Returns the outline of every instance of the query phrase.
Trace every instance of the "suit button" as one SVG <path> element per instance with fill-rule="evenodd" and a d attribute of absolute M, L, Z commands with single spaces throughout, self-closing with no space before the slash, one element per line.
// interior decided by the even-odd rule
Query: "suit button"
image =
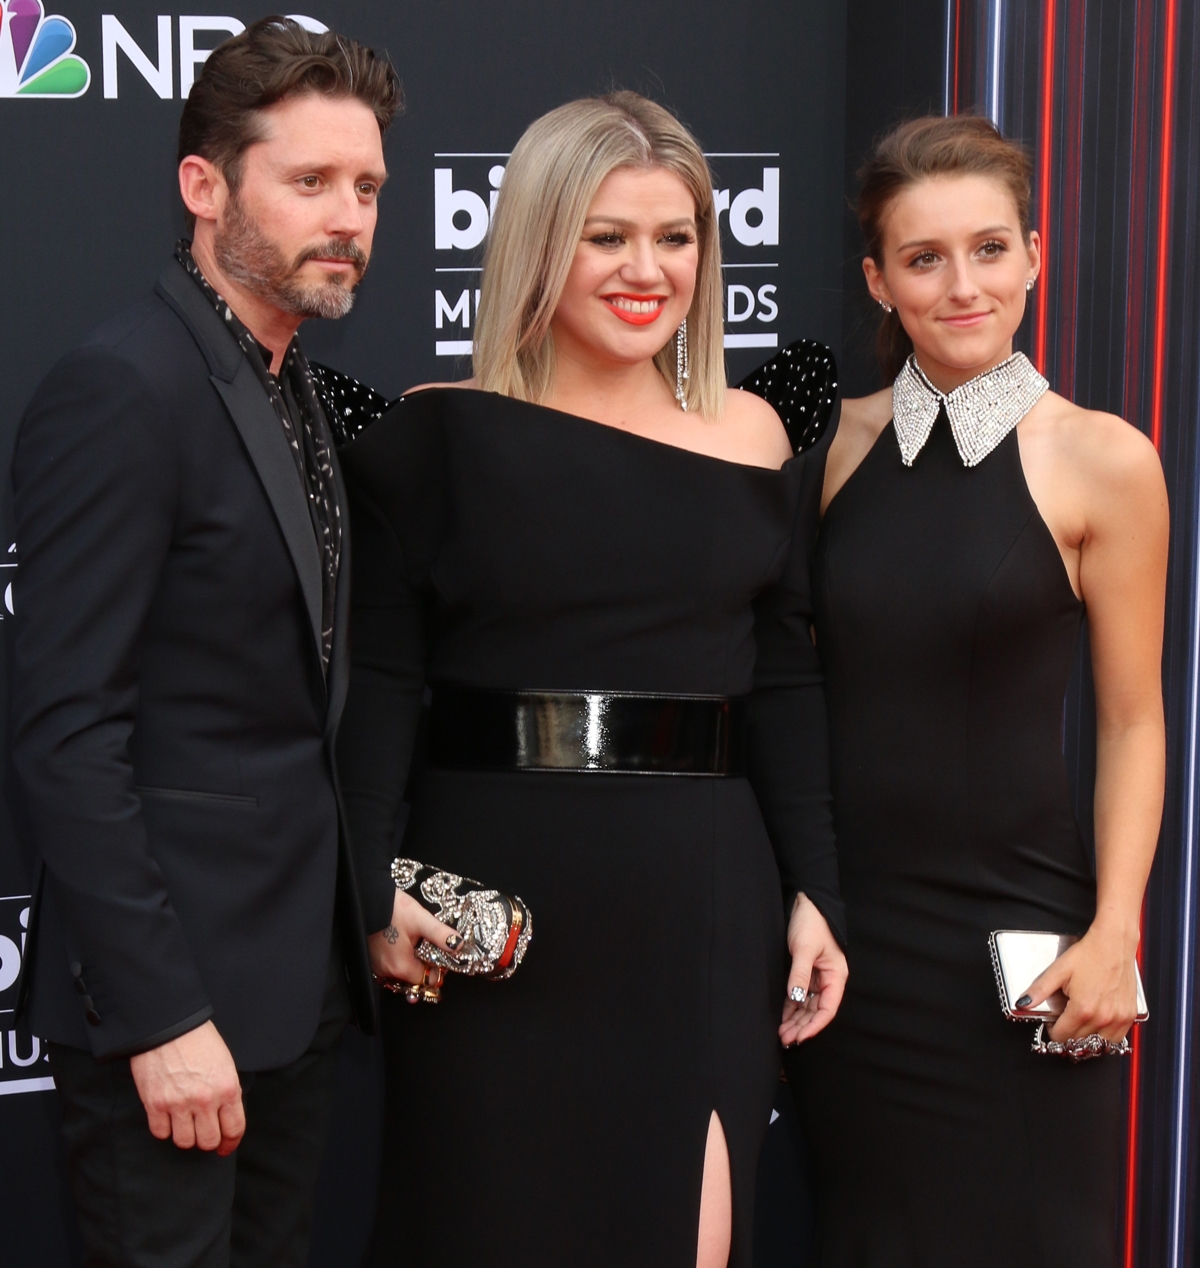
<path fill-rule="evenodd" d="M 77 976 L 75 979 L 75 988 L 78 994 L 83 995 L 87 995 L 88 989 L 86 984 L 82 977 Z"/>
<path fill-rule="evenodd" d="M 70 963 L 70 971 L 73 977 L 78 978 L 82 975 L 82 966 L 78 961 Z"/>
<path fill-rule="evenodd" d="M 100 1026 L 102 1018 L 94 1006 L 89 1006 L 85 1013 L 85 1017 L 88 1023 L 93 1026 Z"/>

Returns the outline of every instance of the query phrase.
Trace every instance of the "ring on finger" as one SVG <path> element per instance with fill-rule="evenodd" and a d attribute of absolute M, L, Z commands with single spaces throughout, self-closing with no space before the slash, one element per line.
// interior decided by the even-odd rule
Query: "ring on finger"
<path fill-rule="evenodd" d="M 807 1001 L 809 997 L 808 991 L 804 988 L 798 985 L 790 988 L 789 995 L 790 1000 L 800 1005 L 804 1005 Z"/>

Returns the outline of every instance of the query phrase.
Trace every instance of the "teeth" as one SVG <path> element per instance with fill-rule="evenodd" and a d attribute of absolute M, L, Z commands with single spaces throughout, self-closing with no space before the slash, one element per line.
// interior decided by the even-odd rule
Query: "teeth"
<path fill-rule="evenodd" d="M 660 306 L 661 301 L 656 300 L 638 301 L 620 297 L 611 297 L 607 302 L 627 312 L 641 314 L 655 312 Z"/>

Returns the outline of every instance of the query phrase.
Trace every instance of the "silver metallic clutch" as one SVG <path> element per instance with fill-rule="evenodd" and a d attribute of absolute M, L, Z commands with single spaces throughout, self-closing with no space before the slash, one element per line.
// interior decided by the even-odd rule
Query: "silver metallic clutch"
<path fill-rule="evenodd" d="M 405 858 L 395 858 L 390 873 L 398 889 L 408 892 L 440 921 L 455 928 L 465 942 L 453 956 L 423 939 L 415 947 L 415 955 L 424 963 L 457 973 L 500 980 L 511 976 L 522 961 L 532 936 L 532 916 L 522 899 L 483 887 L 479 882 Z"/>
<path fill-rule="evenodd" d="M 1045 1055 L 1063 1055 L 1074 1061 L 1110 1054 L 1122 1055 L 1130 1051 L 1128 1036 L 1117 1045 L 1095 1035 L 1061 1042 L 1047 1039 L 1044 1033 L 1046 1024 L 1060 1016 L 1067 1006 L 1067 998 L 1060 990 L 1036 1006 L 1020 1007 L 1018 1001 L 1027 994 L 1031 985 L 1051 964 L 1080 938 L 1076 935 L 1034 931 L 1001 930 L 990 933 L 989 943 L 994 974 L 1004 1015 L 1011 1021 L 1032 1021 L 1040 1023 L 1033 1045 L 1033 1051 Z M 1137 994 L 1137 1022 L 1146 1021 L 1149 1015 L 1140 971 L 1135 963 Z"/>

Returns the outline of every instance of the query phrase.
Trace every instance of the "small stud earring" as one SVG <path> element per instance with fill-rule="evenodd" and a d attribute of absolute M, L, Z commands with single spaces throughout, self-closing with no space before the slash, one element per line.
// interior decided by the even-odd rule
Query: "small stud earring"
<path fill-rule="evenodd" d="M 1026 286 L 1026 291 L 1031 292 L 1034 287 L 1034 279 L 1027 279 Z"/>
<path fill-rule="evenodd" d="M 886 314 L 890 314 L 893 310 L 893 306 L 888 302 L 884 300 L 880 300 L 879 302 L 883 310 Z"/>

